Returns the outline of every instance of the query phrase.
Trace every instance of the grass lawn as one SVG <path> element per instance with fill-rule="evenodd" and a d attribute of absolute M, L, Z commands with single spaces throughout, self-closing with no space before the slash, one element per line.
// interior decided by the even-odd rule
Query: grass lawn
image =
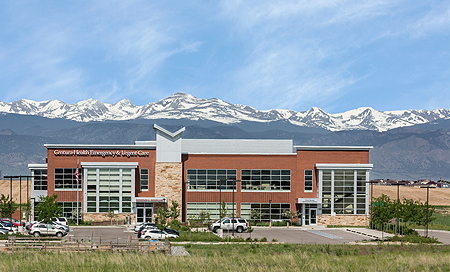
<path fill-rule="evenodd" d="M 191 257 L 178 257 L 159 254 L 135 253 L 49 253 L 30 252 L 14 253 L 0 252 L 0 271 L 415 271 L 450 271 L 450 246 L 438 245 L 363 245 L 311 245 L 289 244 L 238 244 L 216 245 L 201 245 L 191 244 L 185 246 L 190 253 Z"/>

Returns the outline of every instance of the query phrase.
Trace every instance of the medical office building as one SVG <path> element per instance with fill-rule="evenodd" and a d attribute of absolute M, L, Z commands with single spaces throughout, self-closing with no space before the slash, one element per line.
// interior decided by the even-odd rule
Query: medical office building
<path fill-rule="evenodd" d="M 369 204 L 368 190 L 369 172 L 373 165 L 369 163 L 369 146 L 294 146 L 292 140 L 222 139 L 182 139 L 184 128 L 171 132 L 155 124 L 156 141 L 137 141 L 131 145 L 46 144 L 47 152 L 47 164 L 29 164 L 33 178 L 32 198 L 36 203 L 40 196 L 58 195 L 57 201 L 62 205 L 65 216 L 70 217 L 78 205 L 83 211 L 84 220 L 104 221 L 109 211 L 115 211 L 121 219 L 130 216 L 133 222 L 153 221 L 158 207 L 171 205 L 172 201 L 178 201 L 181 209 L 181 219 L 185 221 L 197 217 L 200 213 L 208 212 L 213 220 L 219 218 L 220 204 L 224 200 L 228 215 L 235 215 L 250 219 L 253 210 L 262 215 L 261 220 L 287 220 L 282 212 L 289 210 L 301 212 L 298 221 L 304 225 L 367 225 Z M 78 182 L 75 173 L 79 169 Z"/>

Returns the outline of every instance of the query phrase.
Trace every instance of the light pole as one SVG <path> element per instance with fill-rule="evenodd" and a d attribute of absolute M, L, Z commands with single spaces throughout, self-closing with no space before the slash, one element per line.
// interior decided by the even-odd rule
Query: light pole
<path fill-rule="evenodd" d="M 435 186 L 431 186 L 427 185 L 428 186 L 420 186 L 420 188 L 426 188 L 427 190 L 427 206 L 426 223 L 426 233 L 425 237 L 428 238 L 428 233 L 429 217 L 429 189 L 432 188 L 436 188 Z"/>
<path fill-rule="evenodd" d="M 222 216 L 222 200 L 221 196 L 222 190 L 221 191 L 222 185 L 222 179 L 220 179 L 219 182 L 220 182 L 219 187 L 219 193 L 220 191 L 219 198 L 219 222 L 221 222 Z"/>
<path fill-rule="evenodd" d="M 229 179 L 220 179 L 220 184 L 222 184 L 222 181 L 229 182 L 227 181 L 231 181 L 233 185 L 232 196 L 233 209 L 232 214 L 232 227 L 234 231 L 235 210 L 235 190 L 236 184 L 237 182 L 241 182 L 241 180 Z M 220 187 L 220 201 L 221 199 L 221 186 Z M 220 212 L 221 210 L 221 204 L 220 206 Z"/>
<path fill-rule="evenodd" d="M 367 182 L 365 183 L 369 183 L 371 185 L 370 192 L 370 212 L 369 210 L 370 216 L 370 222 L 372 225 L 372 214 L 371 214 L 373 210 L 373 184 L 379 183 L 376 181 L 372 181 L 374 180 Z"/>
<path fill-rule="evenodd" d="M 399 235 L 399 186 L 404 185 L 404 183 L 402 182 L 398 182 L 398 181 L 395 183 L 393 183 L 391 184 L 397 186 L 397 197 L 396 214 L 396 229 Z"/>
<path fill-rule="evenodd" d="M 271 221 L 271 203 L 272 201 L 273 200 L 269 199 L 269 224 L 271 228 L 272 219 Z"/>

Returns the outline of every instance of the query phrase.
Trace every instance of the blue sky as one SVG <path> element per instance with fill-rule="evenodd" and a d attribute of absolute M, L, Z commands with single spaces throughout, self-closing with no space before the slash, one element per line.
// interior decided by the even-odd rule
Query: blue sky
<path fill-rule="evenodd" d="M 271 109 L 290 109 L 301 111 L 317 106 L 332 114 L 360 107 L 372 107 L 378 110 L 423 109 L 450 108 L 450 1 L 393 0 L 345 1 L 324 0 L 286 1 L 128 1 L 0 1 L 0 101 L 9 102 L 23 98 L 39 101 L 56 99 L 70 103 L 92 98 L 111 104 L 128 97 L 135 105 L 142 105 L 165 98 L 176 92 L 185 92 L 200 98 L 218 98 L 232 103 L 248 105 L 260 110 Z"/>

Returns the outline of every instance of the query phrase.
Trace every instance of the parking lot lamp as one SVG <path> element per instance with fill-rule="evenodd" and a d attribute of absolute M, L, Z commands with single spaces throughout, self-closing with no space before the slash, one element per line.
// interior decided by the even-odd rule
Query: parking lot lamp
<path fill-rule="evenodd" d="M 271 214 L 271 204 L 272 200 L 270 198 L 269 201 L 269 224 L 271 228 L 272 223 Z"/>
<path fill-rule="evenodd" d="M 429 189 L 432 188 L 436 188 L 435 186 L 431 186 L 427 185 L 428 186 L 420 186 L 420 188 L 426 188 L 427 190 L 427 205 L 426 222 L 426 232 L 425 237 L 428 238 L 429 220 Z"/>

